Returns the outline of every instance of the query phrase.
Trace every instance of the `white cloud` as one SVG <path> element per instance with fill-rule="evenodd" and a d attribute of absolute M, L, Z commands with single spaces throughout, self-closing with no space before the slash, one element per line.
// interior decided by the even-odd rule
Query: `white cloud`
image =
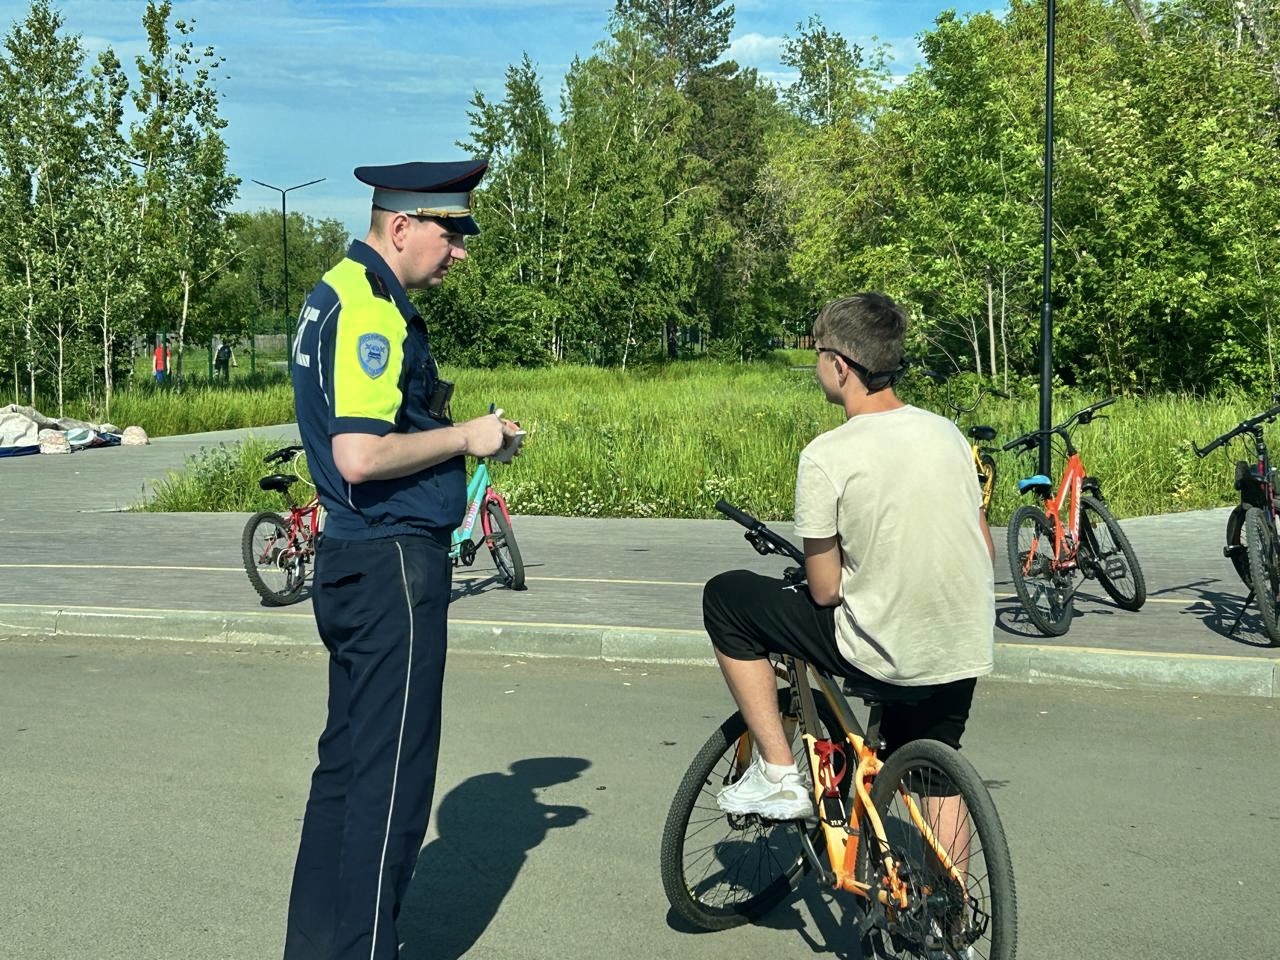
<path fill-rule="evenodd" d="M 766 36 L 759 33 L 749 33 L 732 39 L 724 57 L 736 61 L 740 66 L 757 67 L 766 64 L 773 64 L 778 62 L 786 40 L 784 36 Z"/>

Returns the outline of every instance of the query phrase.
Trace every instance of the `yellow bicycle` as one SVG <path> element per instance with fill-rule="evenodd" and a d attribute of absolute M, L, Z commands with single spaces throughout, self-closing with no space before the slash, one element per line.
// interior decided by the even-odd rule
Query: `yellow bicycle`
<path fill-rule="evenodd" d="M 1016 895 L 1009 849 L 995 805 L 977 770 L 955 749 L 934 739 L 908 742 L 882 762 L 879 729 L 886 691 L 860 689 L 847 677 L 842 688 L 812 665 L 784 655 L 774 665 L 785 683 L 778 692 L 785 730 L 792 735 L 797 765 L 811 776 L 817 816 L 807 820 L 778 821 L 720 811 L 715 795 L 742 775 L 752 760 L 752 739 L 740 712 L 732 715 L 713 732 L 684 775 L 670 807 L 661 843 L 661 875 L 667 898 L 677 913 L 703 930 L 724 930 L 753 920 L 781 902 L 810 868 L 824 887 L 854 894 L 857 919 L 851 928 L 873 958 L 911 957 L 927 960 L 1013 960 L 1016 953 Z M 798 587 L 804 582 L 803 552 L 759 521 L 721 500 L 716 508 L 747 528 L 746 539 L 762 554 L 783 554 L 798 563 L 783 576 Z M 864 731 L 844 696 L 860 696 L 871 711 Z M 920 695 L 905 686 L 893 698 L 906 703 Z"/>
<path fill-rule="evenodd" d="M 970 441 L 972 457 L 982 493 L 982 511 L 987 512 L 994 492 L 997 476 L 997 470 L 993 450 L 980 445 L 993 441 L 997 435 L 995 428 L 988 425 L 970 425 L 965 434 Z M 952 420 L 959 426 L 959 418 L 975 409 L 984 397 L 988 394 L 1008 399 L 1007 393 L 985 384 L 980 385 L 975 399 L 967 406 L 961 404 L 956 398 L 951 377 L 926 368 L 922 373 L 947 388 L 945 402 L 953 412 Z"/>

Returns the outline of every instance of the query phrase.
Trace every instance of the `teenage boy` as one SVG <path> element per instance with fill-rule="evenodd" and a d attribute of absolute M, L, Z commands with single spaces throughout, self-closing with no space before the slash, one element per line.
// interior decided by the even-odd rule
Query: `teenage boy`
<path fill-rule="evenodd" d="M 788 588 L 784 581 L 738 569 L 709 580 L 703 595 L 704 622 L 728 686 L 754 737 L 757 755 L 741 779 L 719 792 L 718 804 L 723 811 L 785 820 L 813 816 L 812 792 L 797 767 L 778 712 L 775 674 L 768 655 L 790 653 L 831 674 L 855 678 L 861 689 L 912 687 L 913 703 L 886 702 L 882 717 L 883 757 L 911 739 L 932 738 L 959 748 L 978 676 L 993 670 L 993 549 L 968 443 L 950 420 L 901 402 L 892 386 L 902 372 L 906 314 L 893 300 L 879 293 L 862 293 L 827 304 L 815 321 L 816 376 L 828 401 L 843 408 L 847 422 L 815 438 L 801 453 L 797 475 L 794 531 L 804 542 L 807 589 Z"/>

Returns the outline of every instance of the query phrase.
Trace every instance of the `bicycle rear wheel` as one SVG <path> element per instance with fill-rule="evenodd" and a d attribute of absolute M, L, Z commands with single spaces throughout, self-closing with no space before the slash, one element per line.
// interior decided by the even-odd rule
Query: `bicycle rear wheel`
<path fill-rule="evenodd" d="M 933 960 L 1013 960 L 1016 953 L 1016 890 L 1006 837 L 993 800 L 975 769 L 958 751 L 936 740 L 917 740 L 904 745 L 888 759 L 872 784 L 871 803 L 882 819 L 886 837 L 883 846 L 866 833 L 866 864 L 873 879 L 883 886 L 888 871 L 886 855 L 891 856 L 908 893 L 906 907 L 881 906 L 874 895 L 868 906 L 877 916 L 868 938 L 872 956 L 884 958 L 912 957 Z M 915 817 L 929 828 L 937 842 L 928 840 Z M 953 862 L 955 874 L 944 865 L 939 848 Z"/>
<path fill-rule="evenodd" d="M 1092 558 L 1099 583 L 1116 604 L 1125 610 L 1136 611 L 1142 607 L 1146 598 L 1145 579 L 1127 535 L 1105 505 L 1098 499 L 1087 495 L 1081 497 L 1080 528 L 1082 547 Z"/>
<path fill-rule="evenodd" d="M 487 500 L 484 507 L 488 521 L 489 532 L 486 538 L 500 578 L 512 590 L 522 590 L 525 585 L 525 578 L 523 561 L 509 523 L 500 505 L 492 500 Z"/>
<path fill-rule="evenodd" d="M 1252 507 L 1247 510 L 1245 520 L 1245 533 L 1252 586 L 1265 630 L 1272 644 L 1280 644 L 1280 617 L 1277 613 L 1277 601 L 1280 594 L 1280 562 L 1277 557 L 1276 531 L 1261 508 Z"/>
<path fill-rule="evenodd" d="M 265 604 L 276 606 L 288 605 L 299 600 L 306 581 L 306 556 L 301 546 L 290 547 L 288 522 L 276 513 L 264 511 L 250 517 L 242 533 L 242 560 L 250 582 Z"/>
<path fill-rule="evenodd" d="M 1252 581 L 1244 532 L 1244 524 L 1246 509 L 1243 505 L 1237 505 L 1229 515 L 1226 530 L 1226 548 L 1224 552 L 1231 561 L 1236 572 L 1245 586 L 1252 589 Z"/>
<path fill-rule="evenodd" d="M 810 865 L 804 849 L 805 836 L 820 854 L 826 850 L 819 821 L 767 821 L 753 815 L 737 816 L 724 813 L 717 805 L 716 794 L 739 777 L 750 759 L 746 725 L 741 713 L 735 713 L 722 723 L 698 752 L 678 787 L 666 820 L 661 845 L 661 877 L 668 900 L 677 913 L 702 930 L 721 930 L 744 924 L 781 902 Z M 842 738 L 844 733 L 820 694 L 816 699 L 823 737 Z M 797 729 L 791 689 L 780 689 L 779 705 L 787 729 Z M 848 742 L 844 741 L 848 775 L 842 779 L 840 789 L 845 798 L 855 764 Z M 794 737 L 793 752 L 802 772 L 810 769 L 798 731 Z M 739 761 L 741 743 L 746 762 Z"/>
<path fill-rule="evenodd" d="M 997 477 L 997 468 L 994 458 L 989 454 L 984 453 L 979 456 L 980 468 L 977 474 L 982 494 L 981 506 L 984 512 L 988 511 L 993 498 Z"/>
<path fill-rule="evenodd" d="M 1015 591 L 1029 618 L 1040 631 L 1050 636 L 1062 636 L 1069 629 L 1074 607 L 1074 572 L 1063 570 L 1054 556 L 1053 529 L 1046 515 L 1036 507 L 1024 504 L 1016 510 L 1008 525 L 1008 552 Z"/>

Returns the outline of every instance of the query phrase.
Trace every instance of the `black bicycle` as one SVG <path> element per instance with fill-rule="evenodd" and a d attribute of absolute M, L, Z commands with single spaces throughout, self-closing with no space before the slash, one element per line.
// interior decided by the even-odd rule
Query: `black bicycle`
<path fill-rule="evenodd" d="M 1238 460 L 1235 464 L 1235 488 L 1240 494 L 1240 502 L 1228 517 L 1223 555 L 1229 558 L 1249 593 L 1228 634 L 1233 636 L 1250 604 L 1256 600 L 1267 635 L 1274 646 L 1280 644 L 1280 615 L 1277 611 L 1277 600 L 1280 595 L 1280 539 L 1277 535 L 1277 517 L 1274 475 L 1265 441 L 1263 425 L 1275 421 L 1280 415 L 1280 393 L 1272 397 L 1275 406 L 1243 422 L 1210 442 L 1202 448 L 1191 442 L 1192 450 L 1201 458 L 1242 436 L 1252 446 L 1253 462 Z"/>

